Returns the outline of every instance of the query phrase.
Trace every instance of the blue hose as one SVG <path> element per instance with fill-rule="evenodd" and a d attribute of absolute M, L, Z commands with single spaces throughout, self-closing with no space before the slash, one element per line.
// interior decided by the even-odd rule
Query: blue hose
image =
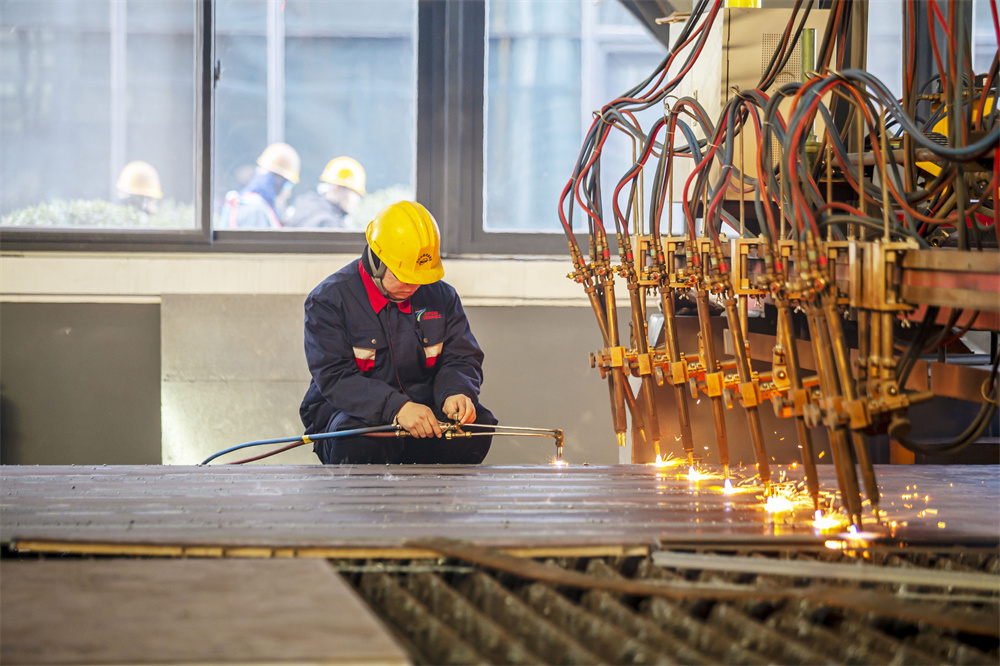
<path fill-rule="evenodd" d="M 398 427 L 393 425 L 378 426 L 323 433 L 293 437 L 253 441 L 233 446 L 218 452 L 205 459 L 200 465 L 205 465 L 222 455 L 242 449 L 257 446 L 298 442 L 305 443 L 306 437 L 310 441 L 329 439 L 346 436 L 362 435 L 379 432 L 397 431 Z"/>

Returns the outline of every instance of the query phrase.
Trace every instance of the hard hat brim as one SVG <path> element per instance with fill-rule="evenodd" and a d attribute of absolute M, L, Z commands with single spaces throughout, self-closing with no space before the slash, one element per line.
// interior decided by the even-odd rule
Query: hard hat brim
<path fill-rule="evenodd" d="M 439 258 L 435 263 L 428 267 L 422 267 L 419 272 L 415 272 L 407 271 L 401 268 L 395 269 L 391 266 L 387 265 L 399 281 L 409 284 L 420 285 L 432 284 L 440 280 L 444 277 L 444 268 Z"/>
<path fill-rule="evenodd" d="M 265 164 L 258 160 L 257 164 L 263 168 L 284 178 L 294 184 L 298 184 L 299 180 L 299 175 L 282 167 L 271 164 L 272 165 Z"/>

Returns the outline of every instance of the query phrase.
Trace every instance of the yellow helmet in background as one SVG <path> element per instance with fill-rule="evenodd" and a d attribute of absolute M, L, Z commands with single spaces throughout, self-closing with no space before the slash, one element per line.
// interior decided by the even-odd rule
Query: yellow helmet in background
<path fill-rule="evenodd" d="M 159 199 L 163 197 L 158 173 L 154 167 L 145 161 L 133 161 L 125 165 L 120 174 L 116 184 L 117 189 L 122 192 L 133 195 Z"/>
<path fill-rule="evenodd" d="M 363 197 L 366 193 L 366 176 L 364 168 L 355 159 L 345 156 L 340 156 L 329 161 L 320 177 L 320 181 L 349 188 Z"/>
<path fill-rule="evenodd" d="M 440 233 L 434 217 L 419 203 L 411 201 L 401 201 L 383 208 L 369 224 L 366 230 L 366 238 L 371 249 L 386 267 L 401 281 L 408 284 L 431 284 L 441 279 L 444 274 L 440 256 Z"/>
<path fill-rule="evenodd" d="M 281 176 L 295 184 L 299 183 L 300 161 L 300 156 L 294 148 L 285 143 L 277 142 L 267 146 L 256 161 L 258 165 L 270 172 Z"/>

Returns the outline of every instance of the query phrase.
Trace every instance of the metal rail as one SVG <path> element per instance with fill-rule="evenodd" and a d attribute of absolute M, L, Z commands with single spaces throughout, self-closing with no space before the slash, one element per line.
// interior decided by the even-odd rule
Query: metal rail
<path fill-rule="evenodd" d="M 825 578 L 842 580 L 863 581 L 909 585 L 966 589 L 1000 593 L 1000 577 L 994 574 L 953 571 L 891 568 L 859 564 L 835 564 L 824 562 L 793 562 L 762 558 L 748 558 L 659 551 L 652 554 L 653 562 L 659 566 L 684 569 L 724 571 L 779 575 L 806 578 Z M 1000 603 L 1000 598 L 994 598 L 993 603 Z"/>

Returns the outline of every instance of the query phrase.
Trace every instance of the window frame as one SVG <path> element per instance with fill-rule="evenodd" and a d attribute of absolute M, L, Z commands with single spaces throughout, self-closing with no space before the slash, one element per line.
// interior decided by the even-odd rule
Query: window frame
<path fill-rule="evenodd" d="M 484 227 L 485 106 L 487 30 L 486 0 L 419 0 L 418 5 L 418 35 L 441 34 L 443 39 L 418 38 L 418 70 L 417 195 L 435 214 L 442 228 L 442 247 L 447 255 L 555 255 L 567 253 L 567 241 L 563 232 L 487 232 Z M 556 218 L 558 201 L 552 200 L 552 217 Z M 444 72 L 444 77 L 435 76 L 435 72 Z"/>
<path fill-rule="evenodd" d="M 484 228 L 484 123 L 486 35 L 486 0 L 417 0 L 415 189 L 417 198 L 434 212 L 442 231 L 442 252 L 445 256 L 476 255 L 556 255 L 566 253 L 566 239 L 562 232 L 487 232 Z M 215 50 L 215 0 L 199 0 L 195 5 L 195 132 L 194 161 L 196 228 L 165 230 L 97 230 L 0 228 L 0 245 L 5 252 L 47 251 L 265 253 L 355 253 L 365 240 L 361 232 L 213 230 L 213 195 L 215 86 L 223 71 Z M 552 215 L 555 220 L 557 201 L 552 200 Z"/>
<path fill-rule="evenodd" d="M 195 121 L 195 144 L 193 148 L 195 189 L 194 204 L 198 224 L 192 229 L 152 230 L 137 229 L 119 230 L 76 230 L 60 228 L 39 229 L 0 228 L 0 247 L 6 251 L 196 251 L 207 248 L 211 241 L 211 169 L 205 167 L 210 164 L 214 100 L 213 89 L 215 72 L 214 39 L 205 39 L 214 32 L 214 0 L 204 0 L 196 5 L 194 45 L 196 66 Z"/>

